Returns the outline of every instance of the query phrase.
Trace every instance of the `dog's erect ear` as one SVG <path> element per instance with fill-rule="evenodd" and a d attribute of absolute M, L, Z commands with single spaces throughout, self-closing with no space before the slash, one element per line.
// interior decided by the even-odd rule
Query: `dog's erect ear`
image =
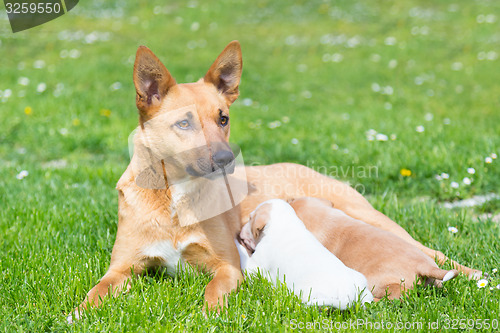
<path fill-rule="evenodd" d="M 144 46 L 140 46 L 137 50 L 133 73 L 133 79 L 136 90 L 136 104 L 142 117 L 151 118 L 158 109 L 162 100 L 165 96 L 170 88 L 176 84 L 175 80 L 161 62 L 150 49 Z"/>
<path fill-rule="evenodd" d="M 239 94 L 238 86 L 239 86 L 242 70 L 242 54 L 240 45 L 238 41 L 233 41 L 228 44 L 212 65 L 204 77 L 204 81 L 210 83 L 214 84 L 217 89 L 224 95 L 229 105 L 233 103 L 237 98 Z"/>

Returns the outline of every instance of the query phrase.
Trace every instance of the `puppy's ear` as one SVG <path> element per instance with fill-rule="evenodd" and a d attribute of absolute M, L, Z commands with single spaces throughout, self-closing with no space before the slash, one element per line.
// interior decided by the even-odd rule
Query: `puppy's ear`
<path fill-rule="evenodd" d="M 170 88 L 176 85 L 176 81 L 158 58 L 154 54 L 150 49 L 144 46 L 140 46 L 137 51 L 133 72 L 133 79 L 136 90 L 136 104 L 142 119 L 147 120 L 151 118 L 159 108 L 163 99 Z"/>
<path fill-rule="evenodd" d="M 267 204 L 259 208 L 255 213 L 253 220 L 252 229 L 252 233 L 256 242 L 258 242 L 262 232 L 264 228 L 268 222 L 270 218 L 270 213 L 271 205 Z"/>
<path fill-rule="evenodd" d="M 204 77 L 204 81 L 208 83 L 212 83 L 227 100 L 228 106 L 236 100 L 239 94 L 239 85 L 242 72 L 242 56 L 241 47 L 238 41 L 233 41 L 228 44 L 212 65 Z"/>

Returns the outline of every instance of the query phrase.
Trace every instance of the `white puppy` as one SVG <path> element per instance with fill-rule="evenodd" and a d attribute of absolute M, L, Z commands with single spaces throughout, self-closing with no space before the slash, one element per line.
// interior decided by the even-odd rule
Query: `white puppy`
<path fill-rule="evenodd" d="M 249 221 L 242 229 L 240 237 L 248 250 L 253 253 L 250 257 L 245 248 L 236 242 L 240 253 L 242 270 L 252 273 L 260 270 L 267 279 L 274 283 L 277 278 L 292 288 L 294 293 L 302 299 L 307 305 L 328 305 L 341 309 L 345 309 L 360 299 L 363 303 L 373 301 L 373 296 L 367 289 L 367 279 L 360 273 L 347 267 L 334 255 L 330 252 L 308 231 L 291 206 L 283 200 L 275 199 L 260 204 L 250 215 Z"/>

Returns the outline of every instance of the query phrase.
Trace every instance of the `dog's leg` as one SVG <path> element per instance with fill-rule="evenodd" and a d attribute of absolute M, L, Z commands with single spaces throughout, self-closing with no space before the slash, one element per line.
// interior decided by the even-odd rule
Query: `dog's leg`
<path fill-rule="evenodd" d="M 208 284 L 205 290 L 205 297 L 206 305 L 205 310 L 211 311 L 216 310 L 219 312 L 221 308 L 227 306 L 227 298 L 228 294 L 236 290 L 243 281 L 243 276 L 240 268 L 241 267 L 226 263 L 216 269 L 213 279 Z"/>
<path fill-rule="evenodd" d="M 388 299 L 397 299 L 401 297 L 403 291 L 405 290 L 403 286 L 399 284 L 389 284 L 385 290 L 386 295 Z"/>
<path fill-rule="evenodd" d="M 443 283 L 454 278 L 458 275 L 458 271 L 453 269 L 454 270 L 444 270 L 437 267 L 431 267 L 419 271 L 419 276 L 425 279 L 425 285 L 433 285 L 437 287 L 442 287 Z"/>
<path fill-rule="evenodd" d="M 434 250 L 425 246 L 411 237 L 409 233 L 396 223 L 383 214 L 370 207 L 357 207 L 349 206 L 344 211 L 350 216 L 358 219 L 392 233 L 418 248 L 428 256 L 438 261 L 439 265 L 442 265 L 448 262 L 452 265 L 452 267 L 466 275 L 471 279 L 478 279 L 482 276 L 482 272 L 462 265 L 455 261 L 448 258 L 440 251 Z"/>
<path fill-rule="evenodd" d="M 71 324 L 74 320 L 78 320 L 81 316 L 82 312 L 90 306 L 97 307 L 107 295 L 112 296 L 117 296 L 121 291 L 130 289 L 130 280 L 132 276 L 130 266 L 125 269 L 116 269 L 110 268 L 98 284 L 93 287 L 88 293 L 84 301 L 67 317 L 67 321 Z"/>
<path fill-rule="evenodd" d="M 236 226 L 228 227 L 233 225 L 231 221 L 236 221 L 238 217 L 238 212 L 232 211 L 226 213 L 223 217 L 217 217 L 199 224 L 206 238 L 206 243 L 204 243 L 204 250 L 200 249 L 199 244 L 194 244 L 185 249 L 183 256 L 186 261 L 201 267 L 205 266 L 207 270 L 213 273 L 213 278 L 206 287 L 205 292 L 205 303 L 204 312 L 216 310 L 218 312 L 227 305 L 227 295 L 235 290 L 241 285 L 244 280 L 240 265 L 240 257 L 234 240 L 236 236 Z M 227 219 L 225 223 L 222 219 Z"/>

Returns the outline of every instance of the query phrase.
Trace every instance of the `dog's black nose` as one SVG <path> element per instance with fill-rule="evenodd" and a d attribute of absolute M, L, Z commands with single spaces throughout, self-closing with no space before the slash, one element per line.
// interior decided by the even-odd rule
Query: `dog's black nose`
<path fill-rule="evenodd" d="M 233 151 L 224 150 L 220 150 L 213 155 L 213 160 L 216 165 L 220 168 L 223 168 L 234 160 L 234 156 L 232 152 Z"/>

